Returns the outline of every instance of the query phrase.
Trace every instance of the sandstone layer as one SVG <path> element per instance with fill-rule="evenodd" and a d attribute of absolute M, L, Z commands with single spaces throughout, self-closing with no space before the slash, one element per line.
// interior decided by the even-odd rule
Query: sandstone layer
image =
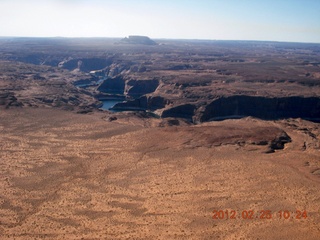
<path fill-rule="evenodd" d="M 196 239 L 311 239 L 319 239 L 320 233 L 320 115 L 320 48 L 318 44 L 223 41 L 181 41 L 157 40 L 158 45 L 119 44 L 119 39 L 0 38 L 0 239 Z M 132 110 L 115 112 L 100 109 L 103 100 L 126 100 L 113 108 L 119 110 Z"/>

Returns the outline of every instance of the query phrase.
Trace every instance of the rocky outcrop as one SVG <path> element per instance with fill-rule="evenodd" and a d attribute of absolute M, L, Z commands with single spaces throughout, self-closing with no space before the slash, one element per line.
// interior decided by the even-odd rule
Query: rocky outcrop
<path fill-rule="evenodd" d="M 163 127 L 180 126 L 188 126 L 192 124 L 188 121 L 184 119 L 170 118 L 165 118 L 163 119 L 162 119 L 160 123 L 158 125 L 159 127 Z"/>
<path fill-rule="evenodd" d="M 218 120 L 230 118 L 238 118 L 246 116 L 250 116 L 268 120 L 287 118 L 300 118 L 312 120 L 320 120 L 320 98 L 312 97 L 307 98 L 301 97 L 268 98 L 266 97 L 242 96 L 231 96 L 229 97 L 223 97 L 216 99 L 202 109 L 199 109 L 195 117 L 196 121 L 204 122 L 211 120 Z"/>
<path fill-rule="evenodd" d="M 133 36 L 126 37 L 120 41 L 122 42 L 120 43 L 134 44 L 151 45 L 156 45 L 158 44 L 149 38 L 150 37 L 144 36 L 137 36 L 133 35 Z"/>
<path fill-rule="evenodd" d="M 16 107 L 20 107 L 24 105 L 19 101 L 18 100 L 15 96 L 13 92 L 3 92 L 5 93 L 0 93 L 0 106 L 5 106 L 5 108 Z"/>
<path fill-rule="evenodd" d="M 74 85 L 78 87 L 84 87 L 93 86 L 97 85 L 97 83 L 99 79 L 97 77 L 91 76 L 90 78 L 82 79 L 77 80 L 73 82 Z"/>
<path fill-rule="evenodd" d="M 99 70 L 107 67 L 111 65 L 112 64 L 112 60 L 104 58 L 82 58 L 80 59 L 73 59 L 67 60 L 60 62 L 58 66 L 69 70 L 73 70 L 77 69 L 84 72 L 89 72 L 95 70 Z"/>
<path fill-rule="evenodd" d="M 129 71 L 131 67 L 130 63 L 114 63 L 107 67 L 106 70 L 106 74 L 104 74 L 108 77 L 115 77 L 119 75 L 123 75 Z"/>
<path fill-rule="evenodd" d="M 179 65 L 170 66 L 168 69 L 169 70 L 175 70 L 173 71 L 182 70 L 186 70 L 191 68 L 193 67 L 189 64 L 181 64 Z"/>
<path fill-rule="evenodd" d="M 157 96 L 149 96 L 147 101 L 148 103 L 148 109 L 152 111 L 159 109 L 165 108 L 166 105 L 170 104 L 170 101 L 164 98 L 165 97 Z"/>
<path fill-rule="evenodd" d="M 159 85 L 159 81 L 155 79 L 151 80 L 129 80 L 126 84 L 126 95 L 136 98 L 146 94 L 154 92 Z"/>
<path fill-rule="evenodd" d="M 134 109 L 145 110 L 149 110 L 153 111 L 155 110 L 164 108 L 166 105 L 170 103 L 169 101 L 162 97 L 158 96 L 142 96 L 142 97 L 132 100 L 125 101 L 121 103 L 118 103 L 111 109 L 116 110 L 130 110 Z"/>
<path fill-rule="evenodd" d="M 149 80 L 126 80 L 121 76 L 118 75 L 117 77 L 109 78 L 104 81 L 98 88 L 97 90 L 104 93 L 118 94 L 122 94 L 132 98 L 138 98 L 146 94 L 154 92 L 159 85 L 159 81 L 155 79 Z"/>
<path fill-rule="evenodd" d="M 279 134 L 272 140 L 270 144 L 270 148 L 273 150 L 279 150 L 284 149 L 284 145 L 287 143 L 291 142 L 291 139 L 286 132 L 285 133 L 284 131 Z"/>
<path fill-rule="evenodd" d="M 125 86 L 125 80 L 120 76 L 116 77 L 107 79 L 101 83 L 97 90 L 104 93 L 119 94 L 124 94 Z"/>
<path fill-rule="evenodd" d="M 194 115 L 194 113 L 196 108 L 197 107 L 191 104 L 184 104 L 182 105 L 176 106 L 165 110 L 162 112 L 161 117 L 164 118 L 170 117 L 183 118 L 191 120 Z"/>
<path fill-rule="evenodd" d="M 115 104 L 112 108 L 112 110 L 147 110 L 148 108 L 148 103 L 147 98 L 148 97 L 144 96 L 137 99 L 123 102 Z"/>

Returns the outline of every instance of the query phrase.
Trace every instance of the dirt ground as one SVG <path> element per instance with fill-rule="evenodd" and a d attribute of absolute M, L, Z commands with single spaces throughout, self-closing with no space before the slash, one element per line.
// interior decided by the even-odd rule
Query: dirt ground
<path fill-rule="evenodd" d="M 250 118 L 207 123 L 197 126 L 172 126 L 158 127 L 160 120 L 130 118 L 109 122 L 104 119 L 104 112 L 85 115 L 59 110 L 23 108 L 19 109 L 0 110 L 0 239 L 199 239 L 320 239 L 320 173 L 319 124 L 296 119 L 268 122 Z M 266 155 L 266 145 L 249 144 L 252 139 L 265 137 L 255 129 L 267 129 L 281 128 L 291 137 L 292 142 L 285 144 L 285 148 Z M 283 214 L 286 210 L 286 219 Z"/>

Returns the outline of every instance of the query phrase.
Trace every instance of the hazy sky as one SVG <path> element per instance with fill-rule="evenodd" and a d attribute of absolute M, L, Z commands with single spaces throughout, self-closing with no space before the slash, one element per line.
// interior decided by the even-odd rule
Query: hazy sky
<path fill-rule="evenodd" d="M 320 42 L 320 0 L 112 0 L 0 0 L 0 36 L 23 36 L 52 37 L 56 36 L 71 37 L 122 37 L 130 35 L 146 35 L 152 38 L 216 39 L 245 40 L 265 40 L 311 42 Z"/>

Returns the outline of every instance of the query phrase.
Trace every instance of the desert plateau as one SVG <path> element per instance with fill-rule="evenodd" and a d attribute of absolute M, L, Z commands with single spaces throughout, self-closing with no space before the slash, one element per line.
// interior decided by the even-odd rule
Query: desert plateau
<path fill-rule="evenodd" d="M 152 39 L 141 36 L 129 36 L 125 38 L 31 38 L 0 37 L 0 240 L 61 239 L 181 239 L 266 240 L 271 239 L 320 240 L 320 44 L 256 41 L 186 40 Z"/>

